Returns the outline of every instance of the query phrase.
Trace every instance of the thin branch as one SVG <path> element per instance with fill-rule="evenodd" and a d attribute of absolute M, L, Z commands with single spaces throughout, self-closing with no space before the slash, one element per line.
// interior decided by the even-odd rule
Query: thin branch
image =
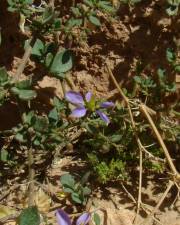
<path fill-rule="evenodd" d="M 169 192 L 171 188 L 174 184 L 172 181 L 169 181 L 169 183 L 165 191 L 161 197 L 157 204 L 154 208 L 153 210 L 148 216 L 140 225 L 147 225 L 149 224 L 151 219 L 159 208 L 163 202 Z"/>
<path fill-rule="evenodd" d="M 127 193 L 128 197 L 132 200 L 132 202 L 136 204 L 137 203 L 134 197 L 133 196 L 126 188 L 123 184 L 122 182 L 121 185 L 126 193 Z"/>
<path fill-rule="evenodd" d="M 77 91 L 77 87 L 76 87 L 72 78 L 69 73 L 65 78 L 66 81 L 73 91 Z"/>
<path fill-rule="evenodd" d="M 25 50 L 25 52 L 18 67 L 16 72 L 14 76 L 14 81 L 17 82 L 20 78 L 20 77 L 24 70 L 28 61 L 29 57 L 31 56 L 32 48 L 31 46 L 33 46 L 35 41 L 35 37 L 34 37 L 32 38 L 31 38 L 28 45 Z"/>
<path fill-rule="evenodd" d="M 159 162 L 165 163 L 166 162 L 165 159 L 160 158 L 155 156 L 151 153 L 148 151 L 147 150 L 145 146 L 144 147 L 142 150 L 148 155 L 148 158 L 153 160 Z"/>
<path fill-rule="evenodd" d="M 9 188 L 9 190 L 8 190 L 1 196 L 0 197 L 0 201 L 1 201 L 5 198 L 12 192 L 16 190 L 18 187 L 19 189 L 20 184 L 16 184 L 18 185 L 14 185 L 14 186 Z"/>
<path fill-rule="evenodd" d="M 29 183 L 28 192 L 28 206 L 33 206 L 34 204 L 34 180 L 35 172 L 33 167 L 34 165 L 34 163 L 33 150 L 31 146 L 28 150 L 28 163 L 29 175 L 28 179 Z"/>
<path fill-rule="evenodd" d="M 115 78 L 108 64 L 106 62 L 106 67 L 111 78 L 118 90 L 121 96 L 126 104 L 130 118 L 131 122 L 135 137 L 137 143 L 139 148 L 139 179 L 138 198 L 137 207 L 137 211 L 135 219 L 135 225 L 137 221 L 137 216 L 139 213 L 141 203 L 142 185 L 142 151 L 144 148 L 144 147 L 141 142 L 141 141 L 138 136 L 136 130 L 136 126 L 132 112 L 128 97 L 126 97 L 118 83 Z"/>
<path fill-rule="evenodd" d="M 176 169 L 174 165 L 170 155 L 166 146 L 162 138 L 153 121 L 151 117 L 146 109 L 145 105 L 143 104 L 141 104 L 140 107 L 141 112 L 143 112 L 143 113 L 150 124 L 152 129 L 154 132 L 156 136 L 159 143 L 163 150 L 168 163 L 175 177 L 180 178 L 180 175 Z"/>

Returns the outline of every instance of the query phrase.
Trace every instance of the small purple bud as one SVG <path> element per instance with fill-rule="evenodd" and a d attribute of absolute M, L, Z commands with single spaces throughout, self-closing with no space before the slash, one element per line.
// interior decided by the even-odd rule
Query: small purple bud
<path fill-rule="evenodd" d="M 91 92 L 87 92 L 85 96 L 86 101 L 89 102 L 90 102 L 92 97 L 92 93 Z"/>
<path fill-rule="evenodd" d="M 105 115 L 107 114 L 105 114 L 99 110 L 96 111 L 96 112 L 104 122 L 108 125 L 110 122 L 109 118 Z"/>
<path fill-rule="evenodd" d="M 86 213 L 88 212 L 84 213 L 77 219 L 76 224 L 77 225 L 85 225 L 89 223 L 87 222 L 89 222 L 91 217 L 90 213 Z"/>
<path fill-rule="evenodd" d="M 114 107 L 115 104 L 112 102 L 107 102 L 109 101 L 101 103 L 100 107 L 103 108 L 107 108 Z"/>
<path fill-rule="evenodd" d="M 85 107 L 81 106 L 81 107 L 76 108 L 73 110 L 72 111 L 71 115 L 70 116 L 78 118 L 82 117 L 86 115 L 87 109 Z"/>
<path fill-rule="evenodd" d="M 69 91 L 67 92 L 66 92 L 65 96 L 66 100 L 75 105 L 84 105 L 84 100 L 81 94 L 74 91 Z"/>
<path fill-rule="evenodd" d="M 58 225 L 72 225 L 71 221 L 68 215 L 64 210 L 60 209 L 56 210 L 56 214 L 55 212 L 56 216 Z"/>

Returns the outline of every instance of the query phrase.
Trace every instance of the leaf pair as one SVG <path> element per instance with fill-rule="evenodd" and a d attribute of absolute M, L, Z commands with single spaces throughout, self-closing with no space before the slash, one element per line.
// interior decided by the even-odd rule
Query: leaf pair
<path fill-rule="evenodd" d="M 29 101 L 37 97 L 36 91 L 32 90 L 30 90 L 31 84 L 32 84 L 32 80 L 30 79 L 26 79 L 28 80 L 19 81 L 21 82 L 16 83 L 14 87 L 11 88 L 12 93 L 18 96 L 21 100 L 28 101 Z"/>
<path fill-rule="evenodd" d="M 58 51 L 54 56 L 53 50 L 53 46 L 50 44 L 45 44 L 39 39 L 37 39 L 33 47 L 32 51 L 32 55 L 40 59 L 41 63 L 42 61 L 48 69 L 50 73 L 59 78 L 64 78 L 64 73 L 65 73 L 71 69 L 72 69 L 73 64 L 72 53 L 70 50 L 62 49 L 64 50 Z M 27 47 L 27 42 L 26 45 Z"/>
<path fill-rule="evenodd" d="M 88 178 L 89 177 L 87 177 L 81 180 L 83 181 L 79 183 L 76 183 L 74 178 L 73 176 L 69 174 L 62 175 L 60 180 L 63 187 L 64 192 L 70 193 L 71 195 L 72 200 L 76 203 L 81 204 L 85 204 L 87 200 L 87 196 L 90 195 L 91 191 L 87 186 L 84 186 L 85 181 L 86 179 L 86 183 Z"/>

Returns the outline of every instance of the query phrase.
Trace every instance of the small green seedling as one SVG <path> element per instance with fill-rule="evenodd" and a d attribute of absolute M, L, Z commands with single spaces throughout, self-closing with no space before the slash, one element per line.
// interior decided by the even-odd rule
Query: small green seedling
<path fill-rule="evenodd" d="M 66 175 L 61 176 L 60 180 L 63 187 L 64 192 L 69 193 L 71 196 L 72 200 L 76 203 L 84 205 L 86 204 L 89 194 L 90 196 L 91 191 L 88 186 L 85 185 L 89 176 L 90 175 L 85 174 L 85 175 L 81 180 L 80 182 L 76 182 L 73 176 L 69 174 L 64 174 Z"/>

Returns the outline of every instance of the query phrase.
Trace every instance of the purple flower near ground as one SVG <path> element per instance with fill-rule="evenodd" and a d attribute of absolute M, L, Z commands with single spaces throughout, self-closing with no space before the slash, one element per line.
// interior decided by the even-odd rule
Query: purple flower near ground
<path fill-rule="evenodd" d="M 71 221 L 69 216 L 64 210 L 60 209 L 57 209 L 55 215 L 56 213 L 56 217 L 58 225 L 72 225 L 72 221 Z M 84 212 L 86 213 L 84 213 L 77 219 L 76 224 L 77 225 L 84 225 L 88 224 L 88 221 L 89 223 L 91 217 L 90 213 Z"/>
<path fill-rule="evenodd" d="M 91 92 L 87 92 L 84 99 L 83 97 L 80 93 L 73 91 L 67 91 L 65 95 L 65 99 L 77 107 L 72 111 L 71 116 L 78 118 L 83 117 L 86 115 L 88 110 L 94 112 L 96 112 L 103 121 L 107 124 L 109 124 L 110 121 L 107 115 L 100 110 L 100 109 L 114 107 L 114 103 L 112 102 L 106 101 L 102 103 L 99 105 L 97 105 L 94 97 L 92 93 Z"/>

